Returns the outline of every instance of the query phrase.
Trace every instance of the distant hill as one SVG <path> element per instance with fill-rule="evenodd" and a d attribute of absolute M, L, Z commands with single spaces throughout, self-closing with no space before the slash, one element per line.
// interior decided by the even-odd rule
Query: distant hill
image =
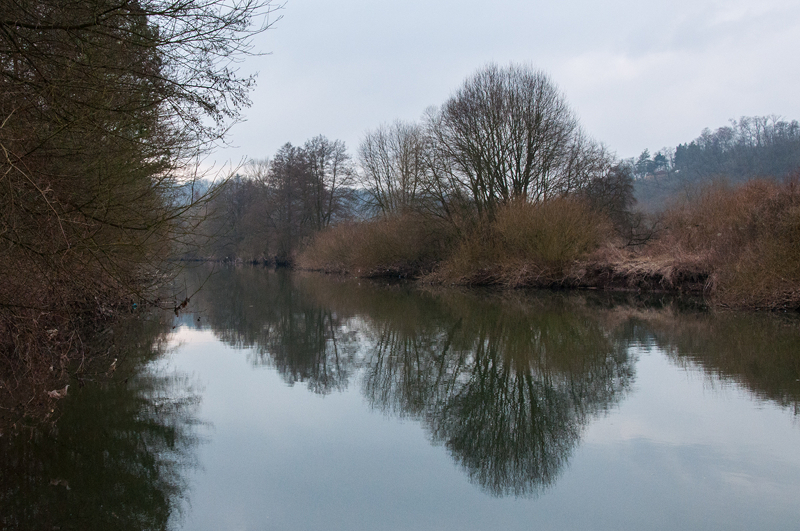
<path fill-rule="evenodd" d="M 188 204 L 201 198 L 208 192 L 213 184 L 210 180 L 198 179 L 199 180 L 189 181 L 175 188 L 174 200 L 176 204 Z"/>
<path fill-rule="evenodd" d="M 722 179 L 732 184 L 739 184 L 755 178 L 769 178 L 781 180 L 800 172 L 800 123 L 795 120 L 788 122 L 773 116 L 759 117 L 742 117 L 739 121 L 732 120 L 730 126 L 722 127 L 713 132 L 708 129 L 703 130 L 700 136 L 688 143 L 678 145 L 674 150 L 664 149 L 651 158 L 647 149 L 639 157 L 628 161 L 635 169 L 634 192 L 639 209 L 652 212 L 662 210 L 678 196 L 690 196 L 709 182 Z"/>

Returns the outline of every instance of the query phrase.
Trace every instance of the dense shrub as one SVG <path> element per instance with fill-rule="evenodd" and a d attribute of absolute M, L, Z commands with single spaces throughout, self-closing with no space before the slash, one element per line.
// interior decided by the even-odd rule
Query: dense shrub
<path fill-rule="evenodd" d="M 438 219 L 412 214 L 389 217 L 362 223 L 342 224 L 316 235 L 299 258 L 299 263 L 302 268 L 350 272 L 365 275 L 393 273 L 425 273 L 437 267 L 436 277 L 442 280 L 470 283 L 501 283 L 517 285 L 533 278 L 556 282 L 574 262 L 585 257 L 600 246 L 612 231 L 606 218 L 590 209 L 585 202 L 572 199 L 561 198 L 539 203 L 514 202 L 501 208 L 492 222 L 486 222 L 458 231 L 453 226 Z"/>
<path fill-rule="evenodd" d="M 453 229 L 442 221 L 413 214 L 402 214 L 359 223 L 347 223 L 336 226 L 315 235 L 297 260 L 301 268 L 351 272 L 359 275 L 401 274 L 413 274 L 429 270 L 447 255 L 453 239 Z"/>
<path fill-rule="evenodd" d="M 683 262 L 690 260 L 703 265 L 711 274 L 713 290 L 720 302 L 727 305 L 777 308 L 798 306 L 800 302 L 800 194 L 800 185 L 796 179 L 781 185 L 773 181 L 761 180 L 752 181 L 738 188 L 732 188 L 722 183 L 717 183 L 708 187 L 695 199 L 674 207 L 667 212 L 665 218 L 666 234 L 647 251 L 654 256 L 668 254 Z"/>
<path fill-rule="evenodd" d="M 494 221 L 475 230 L 461 241 L 459 246 L 442 267 L 439 275 L 470 283 L 500 283 L 508 285 L 515 285 L 558 282 L 563 278 L 570 266 L 602 245 L 612 235 L 612 228 L 606 218 L 594 211 L 584 202 L 570 198 L 558 198 L 538 203 L 531 203 L 520 201 L 510 203 L 499 209 Z"/>
<path fill-rule="evenodd" d="M 584 257 L 599 246 L 611 231 L 611 227 L 607 220 L 592 210 L 583 202 L 566 198 L 560 198 L 540 203 L 514 202 L 499 210 L 494 226 L 501 245 L 501 256 L 507 260 L 518 260 L 535 263 L 545 268 L 561 273 L 568 264 Z"/>

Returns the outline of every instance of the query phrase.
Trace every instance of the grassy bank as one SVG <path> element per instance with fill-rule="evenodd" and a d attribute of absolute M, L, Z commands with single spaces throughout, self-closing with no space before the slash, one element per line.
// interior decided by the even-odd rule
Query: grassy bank
<path fill-rule="evenodd" d="M 709 186 L 692 200 L 676 203 L 659 218 L 659 229 L 647 244 L 635 248 L 627 247 L 607 218 L 580 201 L 562 197 L 538 204 L 514 203 L 501 207 L 491 221 L 467 223 L 447 223 L 415 214 L 338 226 L 313 237 L 297 261 L 301 268 L 345 273 L 361 276 L 410 276 L 429 283 L 469 285 L 498 285 L 508 287 L 558 287 L 703 293 L 718 305 L 741 308 L 800 309 L 800 186 L 796 180 L 780 184 L 770 181 L 752 181 L 735 189 L 720 183 Z"/>

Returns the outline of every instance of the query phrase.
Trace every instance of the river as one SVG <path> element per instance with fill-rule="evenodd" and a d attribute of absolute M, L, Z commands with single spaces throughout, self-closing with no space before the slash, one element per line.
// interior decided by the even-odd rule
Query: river
<path fill-rule="evenodd" d="M 193 297 L 180 317 L 140 318 L 130 336 L 119 335 L 127 353 L 111 381 L 81 382 L 60 404 L 56 427 L 0 435 L 0 523 L 4 529 L 361 530 L 474 530 L 493 529 L 612 530 L 794 530 L 800 517 L 800 319 L 794 315 L 711 311 L 699 300 L 627 294 L 444 289 L 251 268 L 223 269 L 210 276 L 206 267 L 188 271 L 179 284 Z"/>

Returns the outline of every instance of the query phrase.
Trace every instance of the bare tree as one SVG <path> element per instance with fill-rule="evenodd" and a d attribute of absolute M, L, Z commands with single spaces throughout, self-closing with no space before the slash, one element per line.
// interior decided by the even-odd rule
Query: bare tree
<path fill-rule="evenodd" d="M 339 220 L 349 218 L 352 204 L 354 171 L 352 161 L 342 140 L 332 141 L 321 135 L 308 141 L 301 147 L 287 143 L 279 149 L 272 159 L 249 160 L 243 167 L 242 175 L 231 179 L 212 202 L 213 215 L 204 224 L 205 232 L 216 236 L 209 250 L 211 256 L 248 261 L 273 261 L 281 266 L 291 264 L 296 250 L 305 238 Z"/>
<path fill-rule="evenodd" d="M 275 229 L 269 225 L 271 210 L 270 193 L 268 177 L 270 163 L 268 159 L 249 160 L 242 169 L 242 174 L 229 179 L 222 185 L 208 205 L 208 215 L 204 220 L 199 230 L 193 231 L 207 244 L 200 249 L 201 257 L 228 260 L 265 261 L 270 260 L 270 243 Z M 195 255 L 195 249 L 189 249 L 189 255 Z"/>
<path fill-rule="evenodd" d="M 492 217 L 496 206 L 516 198 L 537 201 L 568 192 L 578 187 L 585 171 L 598 164 L 603 150 L 582 135 L 577 121 L 559 90 L 544 73 L 519 66 L 500 67 L 490 64 L 468 79 L 439 111 L 428 116 L 430 132 L 442 157 L 448 161 L 451 180 L 461 191 L 465 192 L 481 215 Z"/>
<path fill-rule="evenodd" d="M 274 155 L 268 175 L 268 216 L 265 220 L 273 233 L 271 249 L 277 264 L 290 264 L 297 245 L 306 235 L 313 214 L 308 206 L 312 194 L 313 186 L 306 155 L 302 148 L 287 143 Z"/>
<path fill-rule="evenodd" d="M 327 227 L 339 217 L 344 216 L 351 198 L 355 175 L 351 157 L 348 153 L 344 142 L 340 140 L 331 141 L 321 135 L 306 142 L 303 148 L 306 158 L 311 179 L 311 213 L 311 222 L 314 230 L 321 230 Z"/>
<path fill-rule="evenodd" d="M 424 155 L 425 139 L 423 128 L 419 124 L 397 121 L 390 125 L 385 124 L 372 131 L 367 132 L 358 150 L 361 183 L 369 194 L 372 205 L 377 211 L 383 214 L 398 213 L 415 209 L 423 197 L 426 168 Z"/>

